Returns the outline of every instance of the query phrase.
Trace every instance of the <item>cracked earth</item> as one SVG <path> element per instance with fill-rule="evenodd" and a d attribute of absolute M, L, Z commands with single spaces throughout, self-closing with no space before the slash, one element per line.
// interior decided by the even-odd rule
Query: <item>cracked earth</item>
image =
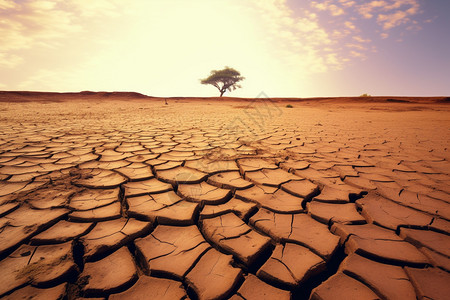
<path fill-rule="evenodd" d="M 171 101 L 166 105 L 161 101 L 79 101 L 57 102 L 1 103 L 0 117 L 0 297 L 6 299 L 74 299 L 83 298 L 130 299 L 447 299 L 450 289 L 450 156 L 448 150 L 450 138 L 450 113 L 447 105 L 379 104 L 295 104 L 291 110 L 283 104 L 265 100 L 257 102 Z"/>

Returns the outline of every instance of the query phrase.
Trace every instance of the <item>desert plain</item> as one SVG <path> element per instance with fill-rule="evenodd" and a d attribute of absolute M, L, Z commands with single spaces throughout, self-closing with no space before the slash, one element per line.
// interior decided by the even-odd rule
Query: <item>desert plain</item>
<path fill-rule="evenodd" d="M 66 94 L 2 92 L 0 98 L 0 297 L 6 299 L 77 299 L 81 298 L 128 299 L 447 299 L 450 292 L 450 108 L 448 98 L 376 97 L 299 99 L 175 98 L 154 98 L 132 93 L 94 93 Z"/>

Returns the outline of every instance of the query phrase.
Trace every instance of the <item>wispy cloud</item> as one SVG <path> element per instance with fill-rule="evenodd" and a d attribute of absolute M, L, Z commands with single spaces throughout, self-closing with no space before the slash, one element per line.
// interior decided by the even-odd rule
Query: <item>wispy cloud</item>
<path fill-rule="evenodd" d="M 420 13 L 420 5 L 419 0 L 373 0 L 357 5 L 357 12 L 363 17 L 367 19 L 376 18 L 377 22 L 382 28 L 384 30 L 388 30 L 398 26 L 413 22 L 411 17 Z"/>
<path fill-rule="evenodd" d="M 370 43 L 371 41 L 371 40 L 367 38 L 365 40 L 363 37 L 359 36 L 353 36 L 352 39 L 360 43 Z"/>
<path fill-rule="evenodd" d="M 331 3 L 334 1 L 330 0 L 327 0 L 323 1 L 311 1 L 311 2 L 310 6 L 320 11 L 327 11 L 333 16 L 339 16 L 344 14 L 345 12 L 343 8 L 338 6 L 338 5 Z M 346 2 L 347 6 L 349 5 L 349 2 Z M 340 4 L 344 5 L 344 2 Z"/>
<path fill-rule="evenodd" d="M 384 30 L 388 30 L 401 25 L 413 23 L 415 21 L 411 19 L 411 17 L 418 14 L 420 6 L 418 0 L 398 0 L 382 8 L 382 13 L 378 13 L 377 22 L 382 26 Z"/>
<path fill-rule="evenodd" d="M 363 3 L 357 6 L 357 12 L 362 16 L 367 19 L 369 19 L 373 17 L 376 10 L 380 8 L 384 7 L 388 4 L 387 1 L 380 0 L 377 0 L 373 1 L 369 1 L 365 3 Z"/>
<path fill-rule="evenodd" d="M 10 68 L 15 67 L 25 60 L 14 53 L 18 50 L 27 49 L 40 46 L 48 47 L 52 48 L 57 47 L 72 37 L 72 35 L 89 29 L 84 26 L 85 17 L 98 17 L 104 15 L 112 15 L 117 14 L 118 9 L 115 5 L 117 1 L 95 0 L 97 1 L 81 0 L 26 0 L 20 1 L 4 0 L 0 0 L 0 52 L 2 59 L 8 60 L 0 63 L 4 66 Z"/>
<path fill-rule="evenodd" d="M 318 22 L 317 15 L 307 10 L 303 10 L 301 15 L 295 14 L 285 1 L 267 0 L 252 0 L 254 7 L 258 10 L 258 14 L 264 18 L 264 23 L 268 28 L 267 32 L 271 33 L 270 37 L 280 51 L 280 59 L 288 59 L 290 64 L 302 69 L 306 69 L 312 72 L 324 72 L 331 69 L 339 68 L 341 64 L 333 47 L 333 40 L 329 33 Z"/>
<path fill-rule="evenodd" d="M 22 57 L 14 54 L 6 53 L 1 53 L 0 51 L 0 67 L 9 68 L 13 68 L 17 66 L 21 63 L 22 63 L 23 59 Z"/>
<path fill-rule="evenodd" d="M 339 52 L 339 56 L 343 57 L 358 58 L 366 58 L 364 51 L 374 51 L 373 47 L 367 47 L 364 45 L 373 41 L 366 36 L 373 36 L 374 32 L 367 32 L 367 28 L 372 28 L 376 27 L 375 33 L 382 39 L 386 39 L 391 36 L 391 30 L 395 28 L 401 27 L 406 31 L 417 31 L 422 28 L 416 18 L 421 12 L 421 8 L 419 0 L 362 0 L 358 1 L 348 0 L 317 0 L 310 2 L 310 8 L 313 13 L 317 13 L 319 17 L 319 24 L 332 24 L 327 32 L 333 39 L 336 45 L 347 45 L 344 49 L 349 49 L 348 45 L 351 45 L 351 49 L 347 51 L 343 50 Z M 359 47 L 361 52 L 355 52 L 354 47 Z M 368 26 L 363 26 L 367 22 L 372 23 Z"/>
<path fill-rule="evenodd" d="M 343 5 L 341 6 L 347 7 L 351 7 L 355 5 L 356 3 L 356 1 L 350 0 L 339 0 L 339 3 Z"/>
<path fill-rule="evenodd" d="M 355 30 L 356 28 L 356 27 L 354 23 L 350 21 L 345 21 L 344 23 L 345 27 L 350 28 L 348 29 Z"/>

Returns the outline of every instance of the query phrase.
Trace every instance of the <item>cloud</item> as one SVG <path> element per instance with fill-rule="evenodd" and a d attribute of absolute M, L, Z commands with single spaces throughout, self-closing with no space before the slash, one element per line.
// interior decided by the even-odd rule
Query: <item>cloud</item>
<path fill-rule="evenodd" d="M 337 69 L 341 67 L 341 63 L 335 50 L 330 46 L 334 43 L 330 35 L 319 23 L 317 19 L 317 15 L 306 10 L 300 15 L 294 13 L 288 6 L 285 0 L 280 1 L 272 0 L 253 0 L 252 3 L 259 13 L 264 19 L 264 23 L 267 27 L 267 31 L 272 33 L 277 43 L 280 53 L 279 57 L 302 68 L 314 73 L 327 71 L 333 69 Z"/>
<path fill-rule="evenodd" d="M 345 27 L 350 28 L 348 29 L 355 30 L 356 28 L 356 27 L 353 23 L 349 21 L 345 21 L 344 23 Z"/>
<path fill-rule="evenodd" d="M 75 29 L 68 24 L 70 17 L 65 11 L 54 10 L 56 3 L 48 1 L 31 1 L 15 2 L 7 0 L 0 0 L 0 52 L 3 61 L 2 65 L 11 68 L 17 66 L 23 60 L 13 53 L 17 50 L 30 48 L 37 44 L 42 44 L 51 40 L 58 36 L 62 36 Z"/>
<path fill-rule="evenodd" d="M 359 44 L 349 43 L 351 44 L 346 44 L 347 49 L 348 48 L 355 49 L 361 51 L 366 51 L 368 48 L 366 46 Z"/>
<path fill-rule="evenodd" d="M 367 38 L 368 39 L 365 39 L 360 36 L 353 36 L 352 39 L 358 42 L 363 43 L 370 43 L 371 41 L 371 40 Z"/>
<path fill-rule="evenodd" d="M 378 0 L 374 0 L 376 1 L 371 1 L 366 3 L 360 4 L 357 9 L 357 10 L 364 18 L 369 19 L 373 17 L 374 15 L 374 11 L 379 8 L 386 6 L 388 4 L 386 1 Z"/>
<path fill-rule="evenodd" d="M 105 16 L 116 17 L 121 15 L 125 11 L 127 11 L 132 4 L 128 4 L 127 1 L 109 0 L 70 0 L 70 7 L 74 12 L 82 17 L 96 17 Z"/>
<path fill-rule="evenodd" d="M 311 2 L 310 6 L 320 11 L 327 11 L 333 16 L 339 16 L 344 14 L 345 12 L 343 8 L 336 5 L 332 3 L 332 0 L 326 0 L 321 2 L 317 1 L 311 1 Z M 348 5 L 349 7 L 348 2 L 344 2 Z"/>
<path fill-rule="evenodd" d="M 7 9 L 11 9 L 15 8 L 17 4 L 14 1 L 10 0 L 0 0 L 0 9 L 3 10 Z"/>
<path fill-rule="evenodd" d="M 310 8 L 319 12 L 327 11 L 334 17 L 340 16 L 346 14 L 351 15 L 355 15 L 354 12 L 364 19 L 375 19 L 377 23 L 384 30 L 388 30 L 403 25 L 407 25 L 415 20 L 411 18 L 421 12 L 420 8 L 421 6 L 419 0 L 363 0 L 359 1 L 343 0 L 317 0 L 310 2 Z"/>
<path fill-rule="evenodd" d="M 115 1 L 95 0 L 97 1 L 77 0 L 26 0 L 20 1 L 0 0 L 0 52 L 3 59 L 10 60 L 7 62 L 3 62 L 2 65 L 11 68 L 16 66 L 25 60 L 19 57 L 15 54 L 18 50 L 34 48 L 42 46 L 52 48 L 57 47 L 69 40 L 75 34 L 88 31 L 84 24 L 86 20 L 84 17 L 98 17 L 103 14 L 112 15 L 113 10 L 117 11 L 117 7 L 113 8 Z"/>
<path fill-rule="evenodd" d="M 419 13 L 420 11 L 420 5 L 419 0 L 372 0 L 357 6 L 357 11 L 363 18 L 370 19 L 374 17 L 376 18 L 377 22 L 382 28 L 384 30 L 388 30 L 398 26 L 412 22 L 411 17 Z"/>
<path fill-rule="evenodd" d="M 401 25 L 408 24 L 414 22 L 411 17 L 419 13 L 420 4 L 419 4 L 418 0 L 398 0 L 390 3 L 382 8 L 383 13 L 378 14 L 377 23 L 381 25 L 384 30 L 388 30 Z"/>
<path fill-rule="evenodd" d="M 339 4 L 340 3 L 345 7 L 351 7 L 355 5 L 356 3 L 355 1 L 349 0 L 339 0 Z"/>
<path fill-rule="evenodd" d="M 400 27 L 404 30 L 409 31 L 419 31 L 421 27 L 416 18 L 421 12 L 420 0 L 362 0 L 358 1 L 346 0 L 316 0 L 310 2 L 311 13 L 317 13 L 318 24 L 329 24 L 328 29 L 324 29 L 332 39 L 332 43 L 337 51 L 341 61 L 361 58 L 362 59 L 367 56 L 363 52 L 376 51 L 376 48 L 365 46 L 372 43 L 372 39 L 366 38 L 369 36 L 378 35 L 381 39 L 385 39 L 394 34 L 388 32 L 393 29 Z M 357 46 L 359 48 L 359 52 L 354 51 Z M 339 45 L 343 45 L 339 51 Z M 351 45 L 350 47 L 344 45 Z"/>
<path fill-rule="evenodd" d="M 13 68 L 21 64 L 23 60 L 23 58 L 17 55 L 5 53 L 0 53 L 0 67 L 9 68 Z"/>
<path fill-rule="evenodd" d="M 358 51 L 352 50 L 351 49 L 350 54 L 351 56 L 356 58 L 363 59 L 363 60 L 367 58 L 367 56 L 363 53 Z"/>

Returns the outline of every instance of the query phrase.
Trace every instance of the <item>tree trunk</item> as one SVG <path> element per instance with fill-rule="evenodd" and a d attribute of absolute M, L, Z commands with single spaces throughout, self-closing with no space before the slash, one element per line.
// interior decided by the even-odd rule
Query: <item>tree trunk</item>
<path fill-rule="evenodd" d="M 220 90 L 220 97 L 222 97 L 226 90 Z"/>

